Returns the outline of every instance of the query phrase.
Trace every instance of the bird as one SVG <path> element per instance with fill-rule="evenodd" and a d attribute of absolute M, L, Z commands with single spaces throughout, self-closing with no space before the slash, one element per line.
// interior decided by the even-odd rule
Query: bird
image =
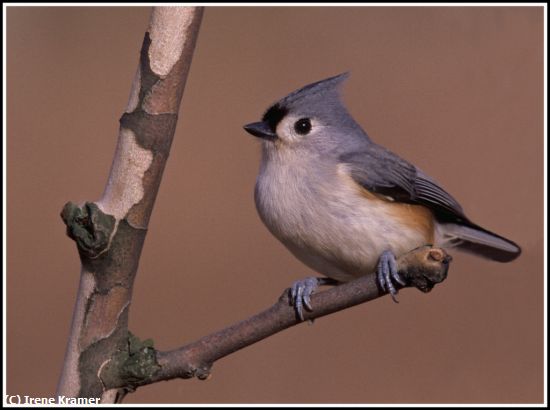
<path fill-rule="evenodd" d="M 398 274 L 396 259 L 401 255 L 424 245 L 432 245 L 444 248 L 454 248 L 498 262 L 511 262 L 522 253 L 519 245 L 476 224 L 468 218 L 459 202 L 437 182 L 418 167 L 373 141 L 349 113 L 342 100 L 341 89 L 350 72 L 346 72 L 307 85 L 287 95 L 270 106 L 259 121 L 245 125 L 244 130 L 261 140 L 261 159 L 254 189 L 255 205 L 261 220 L 272 234 L 299 260 L 322 276 L 296 280 L 290 288 L 291 302 L 299 319 L 304 320 L 303 308 L 312 311 L 311 294 L 321 285 L 337 285 L 374 272 L 380 287 L 396 301 L 398 284 L 405 285 L 403 278 Z"/>

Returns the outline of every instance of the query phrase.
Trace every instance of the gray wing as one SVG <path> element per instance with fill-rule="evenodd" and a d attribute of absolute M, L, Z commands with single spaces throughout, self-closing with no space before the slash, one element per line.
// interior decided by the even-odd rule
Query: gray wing
<path fill-rule="evenodd" d="M 388 196 L 397 201 L 421 204 L 433 210 L 436 216 L 440 219 L 456 222 L 469 222 L 458 202 L 432 179 L 414 166 L 383 147 L 374 144 L 364 151 L 344 154 L 340 156 L 340 161 L 346 163 L 355 182 L 372 192 Z"/>

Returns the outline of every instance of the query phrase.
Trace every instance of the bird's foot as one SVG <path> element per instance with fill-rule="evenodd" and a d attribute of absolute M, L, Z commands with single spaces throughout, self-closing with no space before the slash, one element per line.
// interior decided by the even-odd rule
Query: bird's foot
<path fill-rule="evenodd" d="M 301 321 L 304 321 L 303 307 L 305 307 L 308 311 L 312 311 L 311 300 L 311 296 L 318 287 L 322 285 L 334 285 L 338 284 L 338 281 L 328 278 L 309 277 L 304 279 L 296 281 L 293 283 L 290 289 L 290 302 L 292 306 L 294 306 L 296 312 Z"/>
<path fill-rule="evenodd" d="M 398 272 L 396 258 L 394 254 L 391 251 L 387 250 L 381 254 L 376 270 L 377 280 L 381 288 L 385 291 L 389 292 L 394 302 L 398 303 L 396 296 L 398 292 L 393 283 L 392 280 L 403 286 L 407 285 Z"/>

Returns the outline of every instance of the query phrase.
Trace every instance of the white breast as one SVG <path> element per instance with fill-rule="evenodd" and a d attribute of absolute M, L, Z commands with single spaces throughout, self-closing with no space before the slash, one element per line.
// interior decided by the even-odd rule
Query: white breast
<path fill-rule="evenodd" d="M 257 208 L 261 218 L 268 228 L 297 258 L 316 271 L 338 280 L 345 281 L 373 271 L 380 255 L 385 250 L 391 250 L 398 255 L 425 244 L 426 234 L 412 226 L 404 226 L 401 218 L 397 218 L 391 202 L 364 197 L 343 168 L 334 165 L 331 170 L 328 164 L 321 165 L 306 161 L 296 153 L 285 153 L 285 155 L 273 155 L 263 163 L 257 181 L 255 195 Z"/>

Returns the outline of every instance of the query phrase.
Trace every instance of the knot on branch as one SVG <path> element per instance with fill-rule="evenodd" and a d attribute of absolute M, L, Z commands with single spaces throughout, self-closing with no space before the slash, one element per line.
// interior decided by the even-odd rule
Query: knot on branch
<path fill-rule="evenodd" d="M 63 208 L 60 215 L 67 227 L 67 235 L 76 242 L 80 253 L 91 258 L 97 257 L 101 253 L 108 247 L 111 234 L 115 226 L 115 218 L 111 215 L 104 214 L 95 203 L 86 202 L 82 208 L 72 202 L 68 202 Z"/>
<path fill-rule="evenodd" d="M 200 367 L 195 369 L 194 372 L 194 376 L 198 378 L 200 380 L 207 380 L 211 378 L 211 366 L 202 366 Z"/>
<path fill-rule="evenodd" d="M 415 287 L 421 291 L 426 293 L 431 291 L 436 284 L 441 282 L 446 279 L 449 267 L 452 257 L 444 250 L 440 248 L 436 248 L 429 246 L 424 246 L 408 253 L 400 257 L 398 265 L 400 275 L 405 281 L 407 285 Z"/>
<path fill-rule="evenodd" d="M 103 369 L 100 375 L 104 385 L 108 388 L 123 388 L 131 390 L 149 380 L 159 371 L 161 367 L 157 362 L 156 351 L 154 348 L 154 343 L 152 339 L 141 340 L 128 331 L 128 340 L 127 349 L 117 353 L 112 359 Z"/>

